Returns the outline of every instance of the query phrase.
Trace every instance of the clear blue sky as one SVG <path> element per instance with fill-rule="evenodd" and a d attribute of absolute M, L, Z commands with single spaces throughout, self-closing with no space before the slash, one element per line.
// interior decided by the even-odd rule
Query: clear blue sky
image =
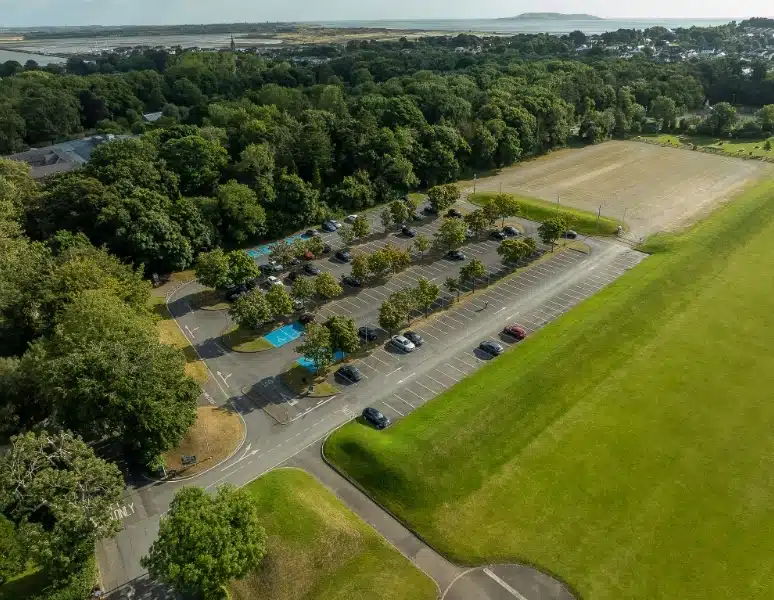
<path fill-rule="evenodd" d="M 666 18 L 671 17 L 719 17 L 774 16 L 774 5 L 768 0 L 742 0 L 735 2 L 724 0 L 658 0 L 622 2 L 611 0 L 543 0 L 534 3 L 523 0 L 355 0 L 53 0 L 0 0 L 0 26 L 63 25 L 99 24 L 106 25 L 131 24 L 160 24 L 261 21 L 308 21 L 437 18 L 490 18 L 511 16 L 524 12 L 547 11 L 589 13 L 604 17 Z"/>

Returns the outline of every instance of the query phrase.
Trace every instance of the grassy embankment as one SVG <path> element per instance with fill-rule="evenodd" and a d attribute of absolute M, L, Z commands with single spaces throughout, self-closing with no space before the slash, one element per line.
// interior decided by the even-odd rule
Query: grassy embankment
<path fill-rule="evenodd" d="M 587 600 L 746 598 L 774 598 L 774 460 L 774 403 L 770 400 L 774 379 L 774 320 L 774 181 L 754 187 L 684 234 L 652 238 L 647 248 L 653 255 L 618 281 L 384 433 L 353 423 L 337 431 L 326 444 L 326 455 L 445 554 L 467 564 L 525 560 L 560 576 Z"/>
<path fill-rule="evenodd" d="M 687 144 L 694 144 L 700 147 L 705 147 L 723 151 L 731 156 L 744 156 L 765 157 L 774 159 L 774 147 L 770 150 L 765 149 L 766 137 L 759 140 L 743 140 L 723 139 L 714 137 L 682 135 L 659 134 L 655 135 L 641 136 L 645 138 L 654 140 L 662 144 L 672 145 L 678 147 Z M 772 146 L 774 146 L 774 136 L 772 139 Z"/>
<path fill-rule="evenodd" d="M 193 347 L 179 328 L 168 309 L 165 297 L 161 296 L 151 296 L 151 301 L 154 311 L 159 318 L 157 325 L 161 342 L 173 346 L 182 350 L 186 358 L 185 373 L 203 386 L 208 381 L 208 372 L 205 363 L 200 360 Z"/>
<path fill-rule="evenodd" d="M 580 233 L 590 235 L 615 235 L 619 222 L 606 217 L 598 218 L 596 214 L 589 212 L 564 206 L 557 207 L 556 203 L 549 202 L 538 199 L 516 194 L 509 194 L 517 199 L 522 208 L 520 216 L 529 220 L 540 222 L 556 216 L 558 212 L 561 216 L 565 217 L 571 228 Z M 478 192 L 467 197 L 468 201 L 479 206 L 485 206 L 498 192 Z"/>
<path fill-rule="evenodd" d="M 299 470 L 281 469 L 270 472 L 247 486 L 259 506 L 268 536 L 268 554 L 262 567 L 253 575 L 228 587 L 232 600 L 349 600 L 357 598 L 376 600 L 435 600 L 437 592 L 435 584 L 346 507 L 332 494 L 309 475 Z"/>

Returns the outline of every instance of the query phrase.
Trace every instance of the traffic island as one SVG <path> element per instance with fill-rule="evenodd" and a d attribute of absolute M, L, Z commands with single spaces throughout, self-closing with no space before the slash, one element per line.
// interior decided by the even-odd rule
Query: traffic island
<path fill-rule="evenodd" d="M 191 306 L 202 310 L 211 311 L 219 311 L 226 310 L 230 307 L 230 303 L 226 300 L 224 295 L 222 292 L 212 289 L 206 289 L 192 295 L 190 301 Z"/>
<path fill-rule="evenodd" d="M 153 310 L 159 318 L 156 324 L 160 341 L 165 344 L 173 346 L 182 350 L 186 358 L 185 373 L 203 386 L 208 381 L 209 375 L 206 365 L 199 357 L 193 347 L 183 333 L 167 308 L 165 297 L 153 295 L 151 299 Z"/>
<path fill-rule="evenodd" d="M 244 440 L 246 430 L 243 421 L 237 413 L 226 407 L 207 407 L 198 407 L 196 421 L 185 435 L 177 448 L 168 451 L 162 455 L 168 480 L 188 478 L 203 473 L 226 459 L 236 451 Z"/>
<path fill-rule="evenodd" d="M 325 376 L 316 376 L 305 367 L 298 364 L 281 374 L 282 383 L 289 389 L 298 395 L 306 397 L 319 398 L 326 398 L 336 394 L 340 391 L 329 382 Z"/>
<path fill-rule="evenodd" d="M 222 339 L 225 345 L 230 349 L 236 352 L 243 353 L 255 353 L 270 350 L 275 347 L 264 337 L 265 332 L 248 329 L 237 326 L 234 326 L 223 334 Z"/>

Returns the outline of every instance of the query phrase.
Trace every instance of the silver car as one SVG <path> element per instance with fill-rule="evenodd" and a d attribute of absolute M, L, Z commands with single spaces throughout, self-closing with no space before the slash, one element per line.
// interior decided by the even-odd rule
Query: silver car
<path fill-rule="evenodd" d="M 411 352 L 416 348 L 415 344 L 405 337 L 401 335 L 396 335 L 391 338 L 391 344 L 406 353 Z"/>

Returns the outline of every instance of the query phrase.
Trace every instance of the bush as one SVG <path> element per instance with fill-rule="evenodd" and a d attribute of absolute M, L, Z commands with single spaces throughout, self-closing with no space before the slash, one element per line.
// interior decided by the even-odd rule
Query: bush
<path fill-rule="evenodd" d="M 84 566 L 81 570 L 71 575 L 68 579 L 53 584 L 47 588 L 40 594 L 32 598 L 32 600 L 88 600 L 97 581 L 97 572 L 96 561 L 93 556 Z"/>

